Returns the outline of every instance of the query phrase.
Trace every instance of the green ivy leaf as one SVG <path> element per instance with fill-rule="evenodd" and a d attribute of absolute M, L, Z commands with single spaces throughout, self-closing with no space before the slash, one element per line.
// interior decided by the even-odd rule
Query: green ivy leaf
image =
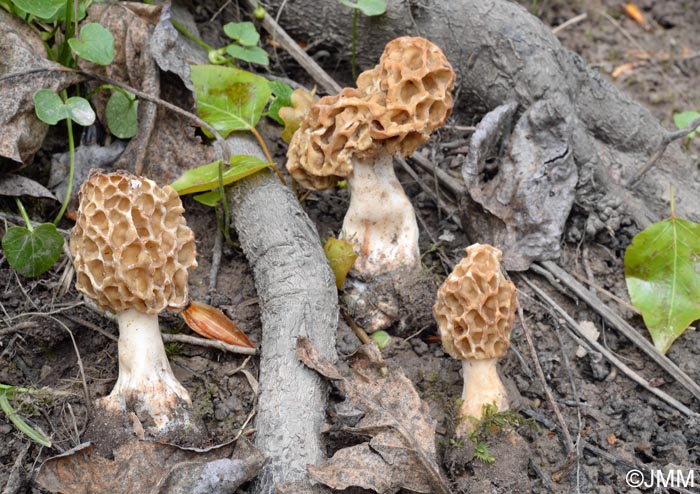
<path fill-rule="evenodd" d="M 128 95 L 121 91 L 114 91 L 108 101 L 105 110 L 105 115 L 110 132 L 115 136 L 122 139 L 127 139 L 133 137 L 138 132 L 138 100 L 130 92 Z"/>
<path fill-rule="evenodd" d="M 700 118 L 700 112 L 694 111 L 685 111 L 687 112 L 674 113 L 673 118 L 674 122 L 678 129 L 682 129 L 688 127 L 695 119 Z M 698 129 L 688 134 L 688 139 L 693 138 L 698 133 Z"/>
<path fill-rule="evenodd" d="M 103 66 L 111 64 L 114 57 L 114 38 L 110 31 L 98 23 L 88 23 L 83 25 L 80 31 L 80 39 L 76 38 L 69 39 L 68 43 L 72 50 L 80 57 L 84 59 Z"/>
<path fill-rule="evenodd" d="M 386 12 L 387 4 L 386 0 L 358 0 L 354 3 L 349 0 L 339 0 L 341 4 L 342 4 L 353 9 L 357 9 L 367 16 L 376 16 L 384 14 Z"/>
<path fill-rule="evenodd" d="M 241 45 L 246 46 L 255 46 L 259 42 L 260 36 L 252 22 L 242 22 L 238 23 L 234 22 L 226 23 L 223 28 L 226 35 Z"/>
<path fill-rule="evenodd" d="M 279 110 L 284 107 L 292 107 L 291 97 L 293 90 L 288 84 L 280 81 L 270 81 L 269 83 L 272 94 L 274 96 L 268 108 L 267 115 L 281 125 L 286 125 L 279 115 Z"/>
<path fill-rule="evenodd" d="M 652 225 L 634 237 L 625 254 L 625 278 L 632 303 L 641 311 L 645 323 L 656 347 L 664 355 L 671 345 L 688 327 L 692 322 L 700 318 L 700 225 L 683 219 L 671 218 Z"/>
<path fill-rule="evenodd" d="M 191 69 L 191 78 L 195 88 L 199 116 L 226 137 L 233 131 L 250 130 L 257 124 L 271 95 L 269 83 L 265 78 L 237 68 L 212 65 L 193 65 Z"/>
<path fill-rule="evenodd" d="M 12 0 L 12 2 L 15 6 L 32 15 L 43 20 L 47 20 L 53 18 L 59 11 L 62 7 L 65 9 L 66 0 Z"/>
<path fill-rule="evenodd" d="M 358 256 L 354 251 L 351 243 L 347 241 L 330 237 L 326 242 L 324 246 L 324 252 L 328 260 L 336 279 L 336 287 L 341 290 L 347 274 L 352 267 Z"/>
<path fill-rule="evenodd" d="M 54 125 L 60 121 L 68 118 L 81 125 L 88 126 L 95 122 L 95 114 L 88 101 L 81 97 L 72 97 L 67 99 L 64 104 L 59 95 L 50 90 L 43 89 L 35 92 L 33 96 L 35 107 L 35 111 L 38 118 L 49 125 Z"/>
<path fill-rule="evenodd" d="M 218 187 L 219 183 L 218 178 L 218 169 L 220 161 L 217 161 L 191 169 L 187 171 L 171 185 L 180 195 L 184 195 L 199 192 L 209 191 Z M 230 184 L 253 174 L 272 165 L 270 163 L 263 161 L 256 157 L 247 155 L 236 155 L 231 157 L 230 163 L 230 167 L 225 168 L 223 173 L 224 185 Z"/>
<path fill-rule="evenodd" d="M 235 44 L 231 44 L 226 47 L 226 52 L 234 58 L 247 62 L 265 66 L 269 66 L 269 59 L 266 51 L 259 47 L 255 46 L 243 46 Z"/>
<path fill-rule="evenodd" d="M 12 226 L 8 228 L 2 240 L 2 246 L 8 262 L 13 269 L 25 277 L 36 277 L 47 271 L 57 261 L 61 254 L 64 241 L 63 237 L 52 223 L 45 223 L 32 230 L 18 226 Z"/>

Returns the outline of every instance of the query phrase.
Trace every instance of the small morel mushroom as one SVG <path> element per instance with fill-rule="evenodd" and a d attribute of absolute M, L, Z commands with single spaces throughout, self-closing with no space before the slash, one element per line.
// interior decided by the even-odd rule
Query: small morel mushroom
<path fill-rule="evenodd" d="M 462 420 L 457 430 L 458 435 L 464 435 L 473 429 L 473 424 L 469 417 L 481 419 L 483 406 L 494 404 L 500 412 L 509 408 L 506 392 L 497 370 L 497 362 L 507 351 L 517 306 L 515 286 L 500 272 L 501 251 L 491 245 L 475 244 L 466 248 L 467 257 L 463 258 L 439 289 L 433 311 L 445 351 L 454 358 L 462 360 L 464 385 L 460 413 Z"/>
<path fill-rule="evenodd" d="M 194 234 L 186 224 L 181 201 L 176 191 L 168 186 L 161 188 L 151 180 L 122 172 L 104 174 L 94 170 L 82 186 L 76 224 L 71 232 L 70 247 L 77 276 L 76 288 L 101 308 L 115 314 L 119 324 L 119 375 L 112 392 L 97 403 L 107 411 L 121 413 L 134 412 L 153 436 L 160 437 L 184 427 L 197 428 L 191 417 L 191 401 L 188 391 L 175 379 L 166 355 L 158 323 L 158 314 L 167 308 L 180 313 L 188 305 L 188 269 L 197 267 Z M 253 347 L 244 335 L 244 340 L 235 343 Z M 216 336 L 222 331 L 216 330 L 205 336 Z"/>
<path fill-rule="evenodd" d="M 307 188 L 322 190 L 334 186 L 340 179 L 347 178 L 351 193 L 351 202 L 343 223 L 344 236 L 354 245 L 358 258 L 352 270 L 366 279 L 401 269 L 419 267 L 418 230 L 414 210 L 394 172 L 392 156 L 398 152 L 407 157 L 428 140 L 431 133 L 444 124 L 450 114 L 453 103 L 451 94 L 456 75 L 439 47 L 422 38 L 402 37 L 388 43 L 377 67 L 361 74 L 358 79 L 358 88 L 345 88 L 339 95 L 323 97 L 313 105 L 293 137 L 289 147 L 287 167 L 293 177 Z"/>

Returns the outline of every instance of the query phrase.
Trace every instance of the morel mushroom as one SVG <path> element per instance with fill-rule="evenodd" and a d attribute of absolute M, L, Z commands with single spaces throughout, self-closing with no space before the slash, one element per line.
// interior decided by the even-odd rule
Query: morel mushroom
<path fill-rule="evenodd" d="M 451 112 L 453 102 L 451 96 L 455 75 L 447 59 L 438 47 L 423 38 L 403 37 L 392 41 L 386 47 L 378 66 L 361 74 L 357 80 L 358 88 L 345 88 L 339 95 L 321 98 L 310 110 L 294 135 L 289 147 L 287 167 L 293 177 L 307 188 L 321 190 L 334 186 L 340 179 L 347 178 L 351 192 L 351 202 L 343 223 L 344 236 L 352 242 L 359 257 L 352 269 L 367 279 L 403 268 L 419 266 L 418 231 L 414 210 L 394 172 L 392 156 L 398 152 L 407 157 L 428 140 L 430 133 L 444 124 Z"/>
<path fill-rule="evenodd" d="M 70 247 L 77 276 L 76 288 L 101 308 L 115 314 L 119 324 L 119 375 L 112 392 L 98 401 L 98 405 L 111 412 L 134 411 L 154 436 L 159 437 L 184 426 L 195 427 L 190 415 L 191 401 L 189 394 L 174 376 L 166 355 L 158 323 L 158 314 L 165 309 L 180 311 L 188 305 L 188 269 L 197 267 L 194 234 L 186 224 L 181 201 L 176 191 L 168 186 L 160 188 L 151 180 L 122 172 L 104 174 L 94 170 L 81 188 L 76 224 L 71 232 Z"/>
<path fill-rule="evenodd" d="M 465 249 L 467 256 L 461 260 L 439 289 L 433 311 L 445 351 L 454 358 L 462 360 L 464 385 L 460 413 L 462 420 L 457 430 L 458 435 L 464 435 L 473 429 L 473 422 L 468 417 L 481 418 L 483 406 L 494 404 L 499 411 L 507 410 L 509 406 L 506 392 L 497 370 L 497 362 L 507 351 L 517 306 L 515 286 L 500 272 L 501 251 L 491 245 L 475 244 Z"/>

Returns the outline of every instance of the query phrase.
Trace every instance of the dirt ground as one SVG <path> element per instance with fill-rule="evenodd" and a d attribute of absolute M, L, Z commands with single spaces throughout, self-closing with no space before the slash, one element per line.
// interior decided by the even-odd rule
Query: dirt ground
<path fill-rule="evenodd" d="M 461 364 L 443 353 L 434 325 L 414 329 L 409 338 L 395 337 L 383 352 L 389 366 L 400 366 L 413 382 L 437 423 L 439 455 L 456 492 L 604 493 L 642 492 L 627 485 L 624 478 L 634 464 L 654 469 L 695 470 L 695 492 L 700 492 L 700 421 L 688 419 L 640 387 L 597 354 L 581 352 L 560 317 L 538 302 L 531 289 L 514 276 L 544 374 L 573 438 L 581 445 L 569 464 L 557 422 L 535 370 L 521 326 L 514 328 L 511 348 L 500 365 L 512 403 L 524 417 L 533 418 L 539 427 L 523 426 L 518 431 L 526 441 L 516 449 L 490 444 L 497 463 L 490 466 L 469 458 L 465 465 L 449 440 L 454 424 L 454 407 L 462 389 Z M 19 278 L 4 262 L 0 263 L 0 383 L 49 388 L 63 394 L 19 398 L 12 402 L 22 417 L 52 437 L 52 450 L 30 443 L 0 414 L 0 485 L 5 485 L 18 457 L 22 458 L 20 471 L 28 478 L 46 458 L 81 444 L 90 414 L 90 401 L 109 392 L 117 374 L 116 343 L 93 328 L 117 335 L 117 326 L 83 305 L 72 283 L 66 292 L 62 277 L 69 265 L 64 257 L 50 272 L 34 280 Z M 660 2 L 641 0 L 637 3 L 651 23 L 649 31 L 622 15 L 619 2 L 590 0 L 520 2 L 553 28 L 585 12 L 588 17 L 558 32 L 558 39 L 607 76 L 624 63 L 635 65 L 611 81 L 644 104 L 671 130 L 673 112 L 700 109 L 700 54 L 697 50 L 697 33 L 700 26 L 700 2 L 684 0 Z M 168 344 L 168 351 L 176 376 L 190 392 L 212 440 L 220 443 L 235 436 L 253 411 L 257 360 L 190 345 Z M 623 274 L 623 252 L 637 230 L 629 218 L 620 217 L 592 237 L 586 233 L 587 213 L 575 205 L 566 229 L 561 266 L 628 301 Z M 601 329 L 600 342 L 637 373 L 694 410 L 700 409 L 689 393 L 628 340 L 607 325 L 586 304 L 559 292 L 544 278 L 529 272 L 528 276 L 551 295 L 577 322 L 592 321 Z M 434 202 L 408 174 L 398 174 L 415 207 L 422 227 L 421 246 L 425 268 L 440 278 L 447 274 L 440 257 L 456 263 L 468 241 L 454 223 L 438 212 Z M 212 304 L 226 311 L 256 344 L 260 339 L 260 320 L 252 274 L 240 249 L 225 247 Z M 186 198 L 187 219 L 198 240 L 199 267 L 190 277 L 192 299 L 206 298 L 216 220 L 209 209 Z M 317 225 L 322 240 L 338 233 L 349 198 L 346 189 L 310 195 L 303 205 Z M 667 356 L 695 381 L 700 383 L 700 333 L 690 330 L 674 344 Z M 469 134 L 455 128 L 444 130 L 426 148 L 447 172 L 451 172 L 452 150 L 444 145 L 469 138 Z M 341 319 L 337 346 L 340 358 L 352 354 L 361 343 Z M 646 335 L 641 318 L 624 306 L 602 296 L 611 308 Z M 176 314 L 161 318 L 161 325 L 169 332 L 189 332 Z M 517 477 L 505 475 L 485 484 L 482 476 L 517 468 Z M 278 138 L 270 147 L 282 164 L 286 145 Z M 700 166 L 700 146 L 697 139 L 686 150 Z M 26 482 L 18 492 L 42 492 L 34 483 Z M 472 125 L 453 114 L 451 126 Z M 246 424 L 246 435 L 254 436 L 251 424 Z M 199 11 L 197 20 L 205 20 L 207 12 Z M 329 453 L 340 445 L 329 442 Z M 236 11 L 229 6 L 223 17 Z M 431 176 L 422 176 L 432 186 Z"/>

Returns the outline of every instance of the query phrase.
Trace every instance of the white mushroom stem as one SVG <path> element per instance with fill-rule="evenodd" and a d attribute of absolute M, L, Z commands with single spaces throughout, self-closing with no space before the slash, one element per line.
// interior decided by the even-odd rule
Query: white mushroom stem
<path fill-rule="evenodd" d="M 420 261 L 418 242 L 419 234 L 414 210 L 395 174 L 392 157 L 388 152 L 382 150 L 371 160 L 356 160 L 353 164 L 353 174 L 348 178 L 351 194 L 350 205 L 343 223 L 343 231 L 346 239 L 352 243 L 358 256 L 353 268 L 358 274 L 371 278 L 384 273 L 417 266 Z"/>
<path fill-rule="evenodd" d="M 118 354 L 119 358 L 119 377 L 110 395 L 99 400 L 99 404 L 109 410 L 123 412 L 134 411 L 141 420 L 144 413 L 154 421 L 155 431 L 162 432 L 182 423 L 175 424 L 173 419 L 182 413 L 182 405 L 191 406 L 191 400 L 187 391 L 174 376 L 167 358 L 158 323 L 158 315 L 149 315 L 130 309 L 117 314 L 119 326 Z"/>
<path fill-rule="evenodd" d="M 470 359 L 463 361 L 463 371 L 464 385 L 462 397 L 462 405 L 460 409 L 460 415 L 463 419 L 458 428 L 458 436 L 462 432 L 471 432 L 476 424 L 468 417 L 472 417 L 481 420 L 483 406 L 494 404 L 500 412 L 508 410 L 509 406 L 506 391 L 497 370 L 497 359 Z"/>

